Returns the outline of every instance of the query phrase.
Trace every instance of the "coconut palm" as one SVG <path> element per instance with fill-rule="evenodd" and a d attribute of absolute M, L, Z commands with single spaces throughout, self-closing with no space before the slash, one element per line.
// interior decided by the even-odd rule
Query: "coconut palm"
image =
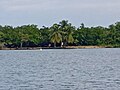
<path fill-rule="evenodd" d="M 50 40 L 53 44 L 54 42 L 54 47 L 56 47 L 56 43 L 58 43 L 62 42 L 62 37 L 61 33 L 62 33 L 59 28 L 59 25 L 57 24 L 55 24 L 51 27 L 52 33 L 50 37 Z"/>
<path fill-rule="evenodd" d="M 75 27 L 72 26 L 70 22 L 69 24 L 67 20 L 64 20 L 59 23 L 61 28 L 61 30 L 65 33 L 62 33 L 62 37 L 65 47 L 67 44 L 68 43 L 73 43 L 74 41 L 73 34 L 73 30 L 75 30 Z"/>
<path fill-rule="evenodd" d="M 74 42 L 73 33 L 74 28 L 72 26 L 68 25 L 67 27 L 66 25 L 66 31 L 64 35 L 65 45 L 68 43 L 73 43 Z"/>
<path fill-rule="evenodd" d="M 60 22 L 59 23 L 62 29 L 64 29 L 66 25 L 67 27 L 68 23 L 68 20 L 63 20 Z"/>
<path fill-rule="evenodd" d="M 60 43 L 62 40 L 62 35 L 58 32 L 54 32 L 51 37 L 51 42 L 54 43 L 54 47 L 56 47 L 56 43 Z"/>

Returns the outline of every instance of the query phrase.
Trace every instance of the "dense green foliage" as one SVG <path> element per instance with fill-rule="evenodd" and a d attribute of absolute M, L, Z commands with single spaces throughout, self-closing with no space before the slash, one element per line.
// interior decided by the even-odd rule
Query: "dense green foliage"
<path fill-rule="evenodd" d="M 58 23 L 53 24 L 51 27 L 47 27 L 43 26 L 42 28 L 38 28 L 37 25 L 25 25 L 16 27 L 8 26 L 0 26 L 0 44 L 1 44 L 7 47 L 17 47 L 15 48 L 22 47 L 27 47 L 48 46 L 56 47 L 71 45 L 82 45 L 80 46 L 87 45 L 92 45 L 103 46 L 116 47 L 120 47 L 120 22 L 114 23 L 116 24 L 109 25 L 109 27 L 104 27 L 100 26 L 94 27 L 85 27 L 83 23 L 81 24 L 79 28 L 77 28 L 70 23 L 66 20 L 64 20 Z"/>

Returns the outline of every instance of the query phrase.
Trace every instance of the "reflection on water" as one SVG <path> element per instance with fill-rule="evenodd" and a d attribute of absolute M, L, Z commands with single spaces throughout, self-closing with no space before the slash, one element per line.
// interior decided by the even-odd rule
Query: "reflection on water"
<path fill-rule="evenodd" d="M 120 49 L 65 49 L 61 49 L 47 50 L 47 49 L 42 51 L 36 50 L 32 51 L 0 51 L 0 90 L 120 90 Z"/>

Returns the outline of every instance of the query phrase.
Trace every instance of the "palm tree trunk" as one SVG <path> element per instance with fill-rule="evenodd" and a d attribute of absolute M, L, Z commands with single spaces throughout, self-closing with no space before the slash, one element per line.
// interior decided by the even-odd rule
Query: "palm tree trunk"
<path fill-rule="evenodd" d="M 22 49 L 22 45 L 23 43 L 21 41 L 20 45 L 20 49 Z"/>
<path fill-rule="evenodd" d="M 56 42 L 54 42 L 54 49 L 56 46 Z"/>

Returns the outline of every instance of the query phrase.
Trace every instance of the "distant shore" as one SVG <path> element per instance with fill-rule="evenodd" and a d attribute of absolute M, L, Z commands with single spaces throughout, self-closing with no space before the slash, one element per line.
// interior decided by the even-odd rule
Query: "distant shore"
<path fill-rule="evenodd" d="M 8 48 L 4 47 L 0 49 L 1 50 L 33 50 L 46 49 L 88 49 L 101 48 L 115 48 L 117 47 L 105 46 L 67 46 L 63 47 L 29 47 L 15 48 Z M 119 48 L 118 46 L 117 48 Z"/>
<path fill-rule="evenodd" d="M 106 46 L 69 46 L 65 47 L 68 48 L 81 49 L 87 49 L 92 48 L 90 49 L 95 48 L 120 48 L 120 46 L 113 46 L 110 45 Z"/>

